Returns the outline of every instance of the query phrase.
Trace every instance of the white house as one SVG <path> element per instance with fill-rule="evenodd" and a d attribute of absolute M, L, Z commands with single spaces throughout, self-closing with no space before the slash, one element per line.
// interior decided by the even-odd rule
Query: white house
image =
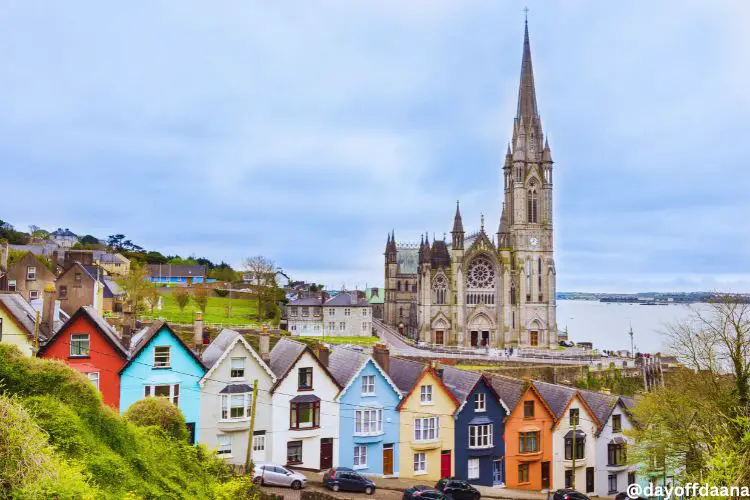
<path fill-rule="evenodd" d="M 271 455 L 272 412 L 270 391 L 276 381 L 276 377 L 261 356 L 268 353 L 268 336 L 261 337 L 261 355 L 257 354 L 243 337 L 236 331 L 224 329 L 206 349 L 203 355 L 203 361 L 208 370 L 199 383 L 201 391 L 199 440 L 211 449 L 216 449 L 219 456 L 236 465 L 244 465 L 246 458 L 251 411 L 252 395 L 254 381 L 258 380 L 258 390 L 252 447 L 252 461 L 265 462 Z"/>
<path fill-rule="evenodd" d="M 624 433 L 635 427 L 627 407 L 632 406 L 631 398 L 610 396 L 615 402 L 610 405 L 608 414 L 601 419 L 603 424 L 600 428 L 596 441 L 597 468 L 595 493 L 601 496 L 610 496 L 626 490 L 629 484 L 634 484 L 637 480 L 636 475 L 637 465 L 627 465 L 627 452 L 628 446 L 634 443 L 633 437 L 627 437 Z"/>
<path fill-rule="evenodd" d="M 78 242 L 78 238 L 76 234 L 72 232 L 67 228 L 63 229 L 59 227 L 57 230 L 49 234 L 49 239 L 56 243 L 60 247 L 66 249 L 71 248 L 74 244 Z"/>
<path fill-rule="evenodd" d="M 327 368 L 328 352 L 324 347 L 317 357 L 305 344 L 282 337 L 270 353 L 270 366 L 277 379 L 271 390 L 272 418 L 273 424 L 271 452 L 271 462 L 290 465 L 312 470 L 321 470 L 329 468 L 338 463 L 339 437 L 339 407 L 335 400 L 341 388 Z"/>
<path fill-rule="evenodd" d="M 287 306 L 287 315 L 289 330 L 294 336 L 344 336 L 349 337 L 372 336 L 372 307 L 367 299 L 359 297 L 358 291 L 343 291 L 325 300 L 321 297 L 304 297 L 290 302 Z"/>

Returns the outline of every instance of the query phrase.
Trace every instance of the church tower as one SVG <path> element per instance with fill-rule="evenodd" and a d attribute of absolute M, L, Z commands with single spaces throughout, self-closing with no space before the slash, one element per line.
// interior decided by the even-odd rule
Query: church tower
<path fill-rule="evenodd" d="M 498 234 L 499 248 L 508 248 L 510 286 L 506 287 L 506 295 L 510 310 L 510 318 L 505 318 L 510 335 L 506 335 L 506 342 L 544 347 L 556 344 L 557 340 L 555 309 L 555 273 L 553 243 L 552 167 L 553 163 L 548 141 L 544 137 L 537 104 L 527 21 L 525 25 L 517 111 L 513 126 L 512 140 L 505 157 L 503 172 L 504 180 L 504 200 Z"/>

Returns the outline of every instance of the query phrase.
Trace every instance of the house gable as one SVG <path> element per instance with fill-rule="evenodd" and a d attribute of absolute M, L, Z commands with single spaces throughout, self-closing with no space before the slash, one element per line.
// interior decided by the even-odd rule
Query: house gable
<path fill-rule="evenodd" d="M 199 382 L 199 386 L 203 387 L 206 381 L 211 379 L 212 375 L 216 372 L 219 366 L 226 360 L 230 353 L 234 350 L 236 346 L 241 345 L 249 353 L 249 357 L 254 360 L 259 368 L 269 375 L 273 385 L 276 381 L 276 377 L 273 373 L 270 368 L 260 357 L 249 344 L 242 335 L 238 335 L 232 343 L 227 347 L 219 358 L 204 375 Z"/>
<path fill-rule="evenodd" d="M 417 388 L 422 386 L 424 382 L 430 383 L 444 394 L 452 406 L 452 411 L 455 411 L 460 405 L 460 404 L 452 393 L 445 385 L 440 377 L 432 367 L 429 367 L 424 370 L 411 389 L 402 399 L 397 408 L 400 411 L 407 405 L 411 403 L 412 396 L 413 397 L 420 397 L 419 393 L 415 396 L 413 395 L 417 392 Z"/>
<path fill-rule="evenodd" d="M 361 364 L 355 373 L 350 379 L 346 386 L 341 390 L 337 398 L 339 400 L 345 396 L 352 387 L 354 385 L 360 381 L 362 373 L 369 365 L 372 365 L 379 375 L 384 379 L 387 384 L 393 391 L 397 399 L 400 400 L 401 394 L 398 388 L 388 375 L 384 372 L 380 366 L 372 357 L 368 357 Z"/>

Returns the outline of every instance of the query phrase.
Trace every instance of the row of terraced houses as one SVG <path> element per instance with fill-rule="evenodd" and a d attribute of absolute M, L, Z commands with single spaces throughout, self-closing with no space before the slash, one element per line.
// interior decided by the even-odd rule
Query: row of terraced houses
<path fill-rule="evenodd" d="M 101 393 L 104 402 L 123 413 L 134 402 L 146 397 L 166 397 L 183 411 L 193 442 L 203 443 L 233 464 L 244 464 L 249 442 L 253 459 L 315 470 L 344 465 L 366 474 L 430 480 L 453 476 L 476 484 L 534 490 L 575 486 L 579 490 L 607 496 L 636 481 L 635 468 L 627 465 L 628 429 L 634 425 L 630 412 L 632 399 L 535 381 L 496 376 L 392 356 L 385 345 L 375 345 L 372 354 L 350 347 L 318 348 L 316 353 L 307 345 L 282 336 L 270 350 L 270 335 L 261 334 L 257 353 L 240 333 L 224 329 L 199 356 L 162 320 L 134 333 L 116 331 L 92 307 L 82 307 L 63 324 L 39 329 L 49 335 L 37 355 L 60 360 L 85 375 Z M 11 295 L 1 295 L 0 308 L 8 332 L 11 325 L 31 342 L 32 311 L 25 311 L 21 301 L 13 308 L 3 306 Z M 254 381 L 259 383 L 253 439 L 248 439 Z"/>

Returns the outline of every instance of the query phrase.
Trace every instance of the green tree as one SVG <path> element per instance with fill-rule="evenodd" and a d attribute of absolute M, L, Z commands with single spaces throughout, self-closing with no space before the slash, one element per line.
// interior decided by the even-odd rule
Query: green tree
<path fill-rule="evenodd" d="M 206 311 L 211 291 L 208 287 L 204 286 L 198 286 L 194 288 L 193 293 L 192 299 L 201 312 L 205 313 Z"/>
<path fill-rule="evenodd" d="M 131 261 L 131 268 L 128 275 L 116 280 L 117 284 L 122 288 L 126 295 L 126 305 L 128 310 L 132 312 L 135 318 L 140 317 L 146 309 L 146 298 L 151 297 L 156 284 L 151 283 L 148 278 L 148 272 L 146 267 L 133 266 Z"/>
<path fill-rule="evenodd" d="M 190 295 L 189 291 L 185 288 L 178 288 L 173 291 L 172 295 L 180 310 L 180 311 L 184 311 L 184 309 L 190 301 Z"/>
<path fill-rule="evenodd" d="M 167 264 L 169 259 L 163 255 L 159 252 L 155 251 L 150 251 L 145 254 L 145 259 L 148 264 Z"/>
<path fill-rule="evenodd" d="M 178 407 L 170 402 L 166 398 L 154 397 L 147 397 L 132 404 L 123 415 L 125 419 L 141 427 L 151 426 L 155 426 L 165 431 L 168 436 L 180 441 L 187 441 L 189 435 L 184 416 Z"/>
<path fill-rule="evenodd" d="M 98 238 L 97 238 L 92 235 L 88 234 L 79 238 L 79 242 L 84 245 L 99 245 L 101 244 Z"/>

